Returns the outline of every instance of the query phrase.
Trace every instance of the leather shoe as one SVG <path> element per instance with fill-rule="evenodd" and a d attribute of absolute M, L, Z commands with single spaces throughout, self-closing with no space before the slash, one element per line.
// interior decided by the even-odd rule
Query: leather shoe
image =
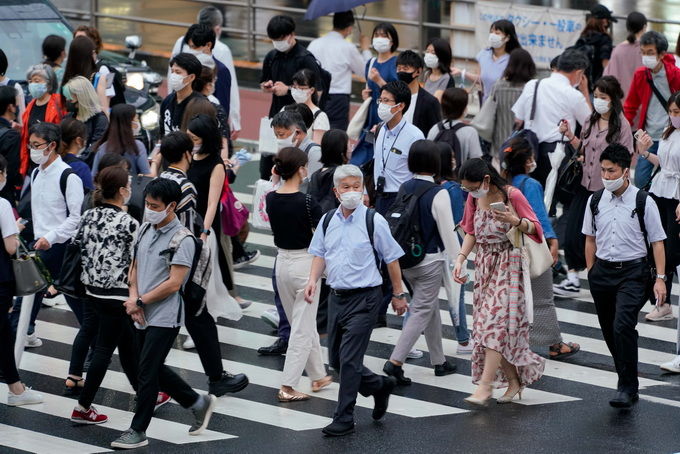
<path fill-rule="evenodd" d="M 354 422 L 342 423 L 344 422 L 333 421 L 332 423 L 322 429 L 322 431 L 326 436 L 333 437 L 338 437 L 347 435 L 353 433 L 355 430 L 355 426 Z"/>
<path fill-rule="evenodd" d="M 380 420 L 385 414 L 387 410 L 390 395 L 391 395 L 398 381 L 393 377 L 383 377 L 383 385 L 381 389 L 374 394 L 374 408 L 372 414 L 372 418 L 375 420 Z"/>
<path fill-rule="evenodd" d="M 457 369 L 456 365 L 447 361 L 439 365 L 434 365 L 434 370 L 435 376 L 443 376 L 455 373 Z"/>
<path fill-rule="evenodd" d="M 278 338 L 274 344 L 266 347 L 262 347 L 257 350 L 258 354 L 268 356 L 277 356 L 285 354 L 287 350 L 288 346 L 288 342 L 282 338 Z"/>
<path fill-rule="evenodd" d="M 240 391 L 247 387 L 250 382 L 245 374 L 238 374 L 234 375 L 227 372 L 223 371 L 221 378 L 215 381 L 209 381 L 209 393 L 215 395 L 216 397 L 220 397 L 227 393 L 235 393 Z"/>
<path fill-rule="evenodd" d="M 630 394 L 626 392 L 618 391 L 616 397 L 610 400 L 609 403 L 612 407 L 617 408 L 630 408 L 633 404 L 635 402 L 639 399 L 638 393 Z"/>
<path fill-rule="evenodd" d="M 385 364 L 383 368 L 385 374 L 396 379 L 397 385 L 406 386 L 411 384 L 411 379 L 404 376 L 404 372 L 403 371 L 402 366 L 395 366 L 392 362 L 388 360 Z"/>

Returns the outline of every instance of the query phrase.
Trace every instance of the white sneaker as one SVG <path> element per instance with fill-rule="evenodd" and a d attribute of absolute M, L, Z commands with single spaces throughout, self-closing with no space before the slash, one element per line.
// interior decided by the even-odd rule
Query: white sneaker
<path fill-rule="evenodd" d="M 275 329 L 278 329 L 280 319 L 278 312 L 276 308 L 271 308 L 273 309 L 269 309 L 261 314 L 260 318 Z"/>
<path fill-rule="evenodd" d="M 8 400 L 7 405 L 12 406 L 18 406 L 34 404 L 39 404 L 43 402 L 43 396 L 35 391 L 34 391 L 29 387 L 25 387 L 24 393 L 19 394 L 15 394 L 8 390 Z"/>
<path fill-rule="evenodd" d="M 196 348 L 196 346 L 191 336 L 187 336 L 187 337 L 183 344 L 182 345 L 183 349 L 187 350 Z"/>
<path fill-rule="evenodd" d="M 241 300 L 237 302 L 242 310 L 247 308 L 251 306 L 252 305 L 252 301 L 246 300 Z"/>
<path fill-rule="evenodd" d="M 406 358 L 409 359 L 419 359 L 423 357 L 423 352 L 419 350 L 414 348 L 407 354 Z"/>
<path fill-rule="evenodd" d="M 459 343 L 457 347 L 456 353 L 459 354 L 471 354 L 473 350 L 473 346 L 472 341 L 468 341 L 467 345 L 462 345 Z"/>
<path fill-rule="evenodd" d="M 674 373 L 680 373 L 680 355 L 678 355 L 671 361 L 661 364 L 660 367 L 663 370 Z"/>
<path fill-rule="evenodd" d="M 570 281 L 567 277 L 559 284 L 553 284 L 553 290 L 554 294 L 559 296 L 572 297 L 580 295 L 580 282 L 576 281 L 577 282 Z"/>
<path fill-rule="evenodd" d="M 652 311 L 645 316 L 645 321 L 656 322 L 667 320 L 671 320 L 674 318 L 670 304 L 665 304 L 659 307 L 655 305 Z"/>
<path fill-rule="evenodd" d="M 27 336 L 26 341 L 25 348 L 34 348 L 41 347 L 43 344 L 42 340 L 38 338 L 35 332 L 32 334 Z"/>

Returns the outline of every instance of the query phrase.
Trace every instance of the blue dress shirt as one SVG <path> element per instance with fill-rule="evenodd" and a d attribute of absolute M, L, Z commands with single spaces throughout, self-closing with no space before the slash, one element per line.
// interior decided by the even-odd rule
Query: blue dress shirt
<path fill-rule="evenodd" d="M 557 238 L 556 234 L 551 223 L 544 204 L 544 193 L 541 184 L 536 180 L 525 174 L 521 174 L 513 177 L 512 182 L 512 186 L 519 189 L 528 201 L 535 213 L 541 225 L 546 239 L 550 239 Z"/>

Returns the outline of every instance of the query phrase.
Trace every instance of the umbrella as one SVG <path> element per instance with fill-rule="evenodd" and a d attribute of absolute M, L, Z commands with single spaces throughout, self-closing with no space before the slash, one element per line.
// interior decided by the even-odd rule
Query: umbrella
<path fill-rule="evenodd" d="M 562 142 L 558 142 L 553 153 L 549 153 L 549 158 L 552 168 L 547 178 L 545 186 L 544 203 L 548 212 L 549 212 L 552 201 L 558 176 L 559 168 L 565 156 L 565 144 Z"/>
<path fill-rule="evenodd" d="M 379 0 L 312 0 L 305 15 L 305 20 L 312 20 L 322 16 L 337 12 L 348 11 L 358 6 L 377 1 Z"/>

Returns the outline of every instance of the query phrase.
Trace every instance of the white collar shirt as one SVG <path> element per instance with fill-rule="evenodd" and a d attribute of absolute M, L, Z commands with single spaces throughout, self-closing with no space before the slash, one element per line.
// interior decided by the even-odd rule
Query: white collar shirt
<path fill-rule="evenodd" d="M 653 180 L 650 188 L 650 192 L 659 197 L 670 199 L 680 200 L 680 130 L 674 130 L 667 139 L 662 139 L 659 143 L 658 152 L 658 156 L 660 163 L 659 173 Z"/>
<path fill-rule="evenodd" d="M 647 256 L 647 249 L 637 216 L 635 212 L 638 189 L 631 183 L 619 198 L 605 189 L 598 205 L 598 213 L 595 219 L 595 229 L 593 229 L 592 214 L 590 207 L 592 196 L 588 199 L 582 229 L 582 234 L 596 237 L 596 255 L 598 259 L 614 262 L 630 261 Z M 662 225 L 658 208 L 651 196 L 646 198 L 644 222 L 648 235 L 648 241 L 652 243 L 665 240 L 666 235 Z"/>
<path fill-rule="evenodd" d="M 409 107 L 409 108 L 404 115 L 404 119 L 409 123 L 413 123 L 414 114 L 416 109 L 416 105 L 418 96 L 418 92 L 417 92 L 411 95 L 411 101 Z"/>
<path fill-rule="evenodd" d="M 548 78 L 542 79 L 538 89 L 535 115 L 534 120 L 530 122 L 532 106 L 537 80 L 529 81 L 525 86 L 520 96 L 513 106 L 512 110 L 516 118 L 525 122 L 525 128 L 529 129 L 536 133 L 539 142 L 543 143 L 558 142 L 562 137 L 558 125 L 562 119 L 566 119 L 573 130 L 577 121 L 583 126 L 591 114 L 591 110 L 583 94 L 571 86 L 567 77 L 559 73 L 552 73 Z"/>
<path fill-rule="evenodd" d="M 46 169 L 40 167 L 31 174 L 32 179 L 31 186 L 31 211 L 35 239 L 43 237 L 48 241 L 50 245 L 64 243 L 71 239 L 75 234 L 81 217 L 81 210 L 84 197 L 82 181 L 75 173 L 68 175 L 64 199 L 60 186 L 61 174 L 71 167 L 58 156 Z"/>
<path fill-rule="evenodd" d="M 307 49 L 314 55 L 324 69 L 331 73 L 332 77 L 329 94 L 351 94 L 352 73 L 363 77 L 364 75 L 366 62 L 371 56 L 370 52 L 361 54 L 353 43 L 349 42 L 338 31 L 332 31 L 324 36 L 313 40 L 309 45 Z"/>
<path fill-rule="evenodd" d="M 381 128 L 377 135 L 374 147 L 374 182 L 381 176 L 385 177 L 384 193 L 396 193 L 401 185 L 413 178 L 413 174 L 408 167 L 408 157 L 411 146 L 415 141 L 425 139 L 421 130 L 403 118 L 391 131 L 385 123 Z"/>

